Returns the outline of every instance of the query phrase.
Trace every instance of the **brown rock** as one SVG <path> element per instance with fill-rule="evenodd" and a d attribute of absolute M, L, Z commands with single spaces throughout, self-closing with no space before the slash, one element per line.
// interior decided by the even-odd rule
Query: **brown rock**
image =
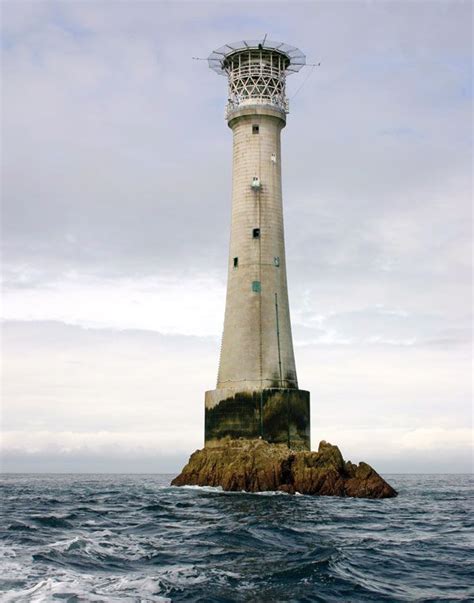
<path fill-rule="evenodd" d="M 397 492 L 367 464 L 362 462 L 357 466 L 349 461 L 345 462 L 338 447 L 322 441 L 317 452 L 289 450 L 284 444 L 270 444 L 263 440 L 230 439 L 226 438 L 193 453 L 180 475 L 172 481 L 172 485 L 179 486 L 187 485 L 220 486 L 227 491 L 246 491 L 250 492 L 273 491 L 282 491 L 292 494 L 296 492 L 303 494 L 373 498 L 384 498 L 397 496 Z"/>

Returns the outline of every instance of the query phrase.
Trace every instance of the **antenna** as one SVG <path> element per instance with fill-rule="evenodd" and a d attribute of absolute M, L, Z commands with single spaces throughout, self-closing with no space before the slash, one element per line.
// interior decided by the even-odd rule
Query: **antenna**
<path fill-rule="evenodd" d="M 316 64 L 310 64 L 306 63 L 306 66 L 311 67 L 305 78 L 294 94 L 291 96 L 291 100 L 293 100 L 306 83 L 312 74 L 314 70 L 315 67 L 319 67 L 322 63 L 320 62 Z"/>

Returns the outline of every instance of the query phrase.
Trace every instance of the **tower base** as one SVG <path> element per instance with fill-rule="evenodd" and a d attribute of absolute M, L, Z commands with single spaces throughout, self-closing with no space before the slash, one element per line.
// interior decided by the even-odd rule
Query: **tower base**
<path fill-rule="evenodd" d="M 294 449 L 310 450 L 310 393 L 304 390 L 277 388 L 269 388 L 258 391 L 240 391 L 229 389 L 219 389 L 207 391 L 205 395 L 205 445 L 225 437 L 255 439 L 261 438 L 271 443 L 283 443 Z"/>

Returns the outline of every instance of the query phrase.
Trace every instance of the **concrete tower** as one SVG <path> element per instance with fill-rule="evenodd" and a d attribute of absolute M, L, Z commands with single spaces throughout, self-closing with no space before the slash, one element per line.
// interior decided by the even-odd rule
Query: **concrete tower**
<path fill-rule="evenodd" d="M 289 310 L 284 239 L 281 176 L 281 153 L 280 132 L 285 127 L 289 104 L 285 94 L 286 75 L 299 70 L 305 63 L 305 56 L 297 49 L 286 44 L 264 41 L 243 41 L 226 45 L 211 54 L 208 61 L 212 69 L 228 78 L 228 100 L 226 118 L 233 133 L 233 163 L 232 218 L 225 317 L 217 384 L 216 389 L 205 393 L 205 444 L 226 436 L 264 439 L 270 442 L 287 444 L 293 448 L 310 448 L 309 392 L 298 389 Z"/>

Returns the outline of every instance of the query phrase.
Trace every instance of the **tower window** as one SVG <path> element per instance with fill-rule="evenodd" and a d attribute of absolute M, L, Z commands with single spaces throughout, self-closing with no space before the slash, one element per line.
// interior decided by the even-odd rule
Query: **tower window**
<path fill-rule="evenodd" d="M 238 267 L 238 257 L 234 257 L 233 260 L 233 267 L 236 268 Z"/>
<path fill-rule="evenodd" d="M 277 267 L 281 266 L 280 265 L 280 258 L 276 256 L 275 258 L 274 256 L 274 265 Z"/>
<path fill-rule="evenodd" d="M 259 239 L 260 237 L 260 228 L 254 228 L 252 232 L 252 235 L 254 239 Z"/>
<path fill-rule="evenodd" d="M 258 293 L 262 292 L 261 291 L 261 285 L 260 281 L 253 281 L 252 284 L 252 291 Z"/>
<path fill-rule="evenodd" d="M 259 134 L 259 125 L 252 125 L 252 134 Z"/>

